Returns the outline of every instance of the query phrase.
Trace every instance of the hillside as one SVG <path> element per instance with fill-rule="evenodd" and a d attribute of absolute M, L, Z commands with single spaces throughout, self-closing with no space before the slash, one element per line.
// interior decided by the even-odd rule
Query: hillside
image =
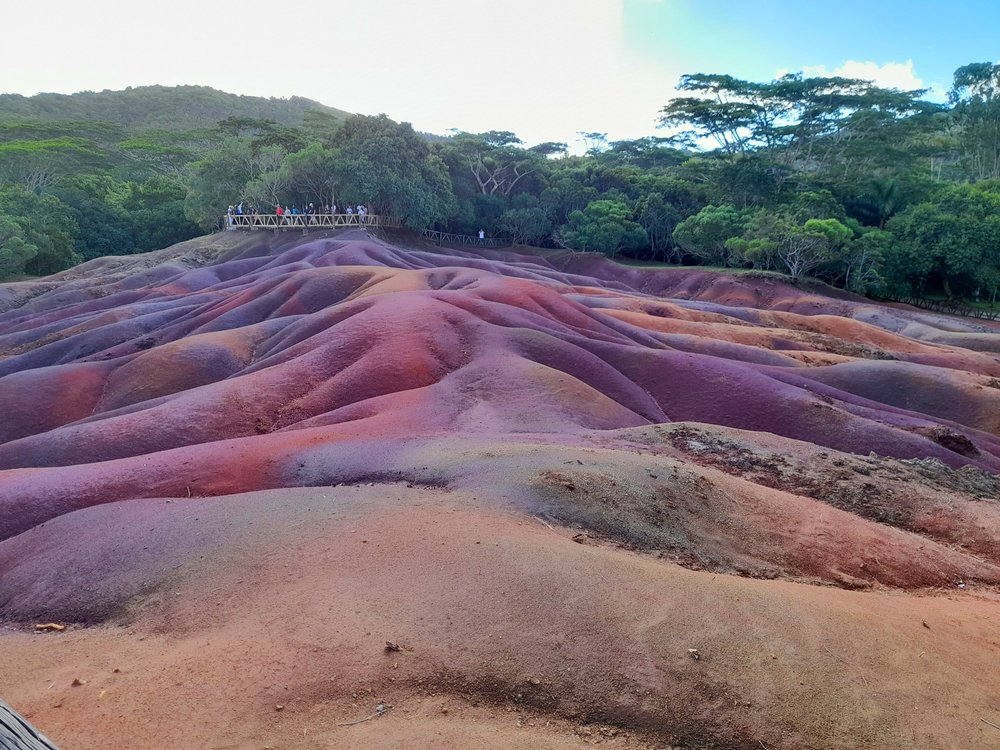
<path fill-rule="evenodd" d="M 62 747 L 131 748 L 147 736 L 169 747 L 583 748 L 599 743 L 632 748 L 819 750 L 995 747 L 1000 687 L 1000 325 L 937 316 L 768 278 L 678 268 L 657 270 L 621 266 L 594 255 L 518 248 L 480 252 L 439 249 L 403 232 L 379 239 L 354 229 L 336 234 L 223 233 L 144 255 L 100 258 L 46 279 L 0 285 L 0 644 L 4 697 Z M 36 623 L 66 623 L 66 632 L 36 634 Z"/>
<path fill-rule="evenodd" d="M 119 91 L 81 92 L 70 95 L 42 93 L 30 97 L 14 94 L 0 94 L 0 121 L 31 119 L 50 121 L 93 121 L 110 123 L 134 132 L 148 130 L 185 131 L 215 127 L 218 122 L 230 117 L 239 117 L 264 119 L 291 126 L 300 125 L 306 112 L 317 111 L 342 119 L 348 117 L 348 113 L 302 97 L 283 99 L 235 95 L 204 86 L 140 86 Z"/>

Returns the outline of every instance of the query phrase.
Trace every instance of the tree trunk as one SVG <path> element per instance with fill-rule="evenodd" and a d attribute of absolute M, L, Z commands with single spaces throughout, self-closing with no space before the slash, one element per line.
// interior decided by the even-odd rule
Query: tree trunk
<path fill-rule="evenodd" d="M 55 746 L 43 735 L 34 728 L 11 707 L 0 699 L 0 750 L 57 750 Z"/>

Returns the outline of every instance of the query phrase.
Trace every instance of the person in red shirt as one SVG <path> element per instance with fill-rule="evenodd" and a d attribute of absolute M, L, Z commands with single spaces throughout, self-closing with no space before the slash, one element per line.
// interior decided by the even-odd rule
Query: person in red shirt
<path fill-rule="evenodd" d="M 275 214 L 278 216 L 282 216 L 284 212 L 283 213 L 283 208 L 279 205 L 278 205 L 275 210 Z"/>

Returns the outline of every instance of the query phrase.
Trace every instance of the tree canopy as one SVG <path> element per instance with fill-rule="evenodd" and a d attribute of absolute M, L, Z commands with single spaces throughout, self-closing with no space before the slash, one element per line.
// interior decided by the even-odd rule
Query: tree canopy
<path fill-rule="evenodd" d="M 76 95 L 0 96 L 0 274 L 46 273 L 101 254 L 141 252 L 220 228 L 227 206 L 241 202 L 267 213 L 280 206 L 367 204 L 371 211 L 392 214 L 410 228 L 505 236 L 511 241 L 652 260 L 777 271 L 798 278 L 810 275 L 854 291 L 901 297 L 932 296 L 994 305 L 1000 286 L 1000 229 L 1000 64 L 971 63 L 956 70 L 947 105 L 924 101 L 924 91 L 899 91 L 859 79 L 791 74 L 769 81 L 747 81 L 721 72 L 683 75 L 676 94 L 658 112 L 663 135 L 616 141 L 597 131 L 580 131 L 587 153 L 571 156 L 565 143 L 524 144 L 516 134 L 502 129 L 430 137 L 385 116 L 355 116 L 305 100 L 237 97 L 201 87 L 153 87 Z"/>

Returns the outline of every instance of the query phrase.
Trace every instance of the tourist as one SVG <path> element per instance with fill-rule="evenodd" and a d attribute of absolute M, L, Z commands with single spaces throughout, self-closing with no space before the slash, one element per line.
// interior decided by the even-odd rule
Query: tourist
<path fill-rule="evenodd" d="M 478 233 L 478 237 L 481 242 L 485 239 L 485 235 L 484 230 L 480 229 Z"/>
<path fill-rule="evenodd" d="M 284 213 L 284 211 L 281 205 L 277 205 L 275 209 L 275 215 L 281 217 Z"/>

